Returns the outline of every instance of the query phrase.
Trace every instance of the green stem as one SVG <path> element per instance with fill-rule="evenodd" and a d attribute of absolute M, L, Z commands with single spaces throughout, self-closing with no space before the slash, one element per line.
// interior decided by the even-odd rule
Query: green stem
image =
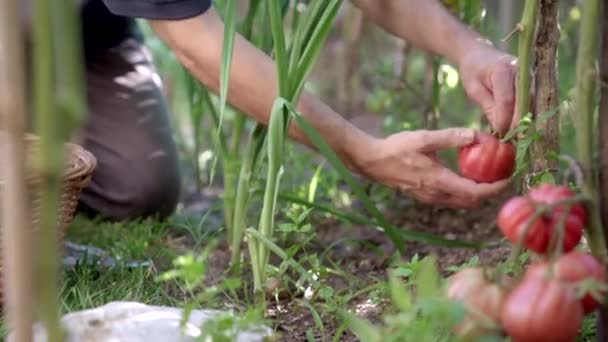
<path fill-rule="evenodd" d="M 230 155 L 231 159 L 239 159 L 239 151 L 243 133 L 245 127 L 246 119 L 245 115 L 237 111 L 235 114 L 236 115 L 232 130 L 232 139 Z"/>
<path fill-rule="evenodd" d="M 57 243 L 58 213 L 65 161 L 65 150 L 64 141 L 70 137 L 73 131 L 84 119 L 85 110 L 83 88 L 83 65 L 80 42 L 78 14 L 76 4 L 69 2 L 62 2 L 51 5 L 48 0 L 40 0 L 35 3 L 34 34 L 35 110 L 36 118 L 35 127 L 40 139 L 40 162 L 42 192 L 40 209 L 39 238 L 40 243 L 38 275 L 42 281 L 39 290 L 41 315 L 47 329 L 49 342 L 58 342 L 63 340 L 63 332 L 60 326 L 60 315 L 58 299 L 58 252 Z"/>
<path fill-rule="evenodd" d="M 238 273 L 240 270 L 241 245 L 246 224 L 247 209 L 250 195 L 250 188 L 251 178 L 256 168 L 260 153 L 262 151 L 266 136 L 266 128 L 262 125 L 258 124 L 252 132 L 250 136 L 248 145 L 243 157 L 244 159 L 240 171 L 236 191 L 234 212 L 233 225 L 233 235 L 231 238 L 231 267 L 233 272 Z"/>
<path fill-rule="evenodd" d="M 575 121 L 577 126 L 576 141 L 578 156 L 584 175 L 584 183 L 582 189 L 582 193 L 593 200 L 593 205 L 588 206 L 590 217 L 590 224 L 588 228 L 588 239 L 592 252 L 602 260 L 608 257 L 608 252 L 606 248 L 604 234 L 597 205 L 598 198 L 597 189 L 597 175 L 594 166 L 594 142 L 596 137 L 594 115 L 594 94 L 596 90 L 596 82 L 597 74 L 595 68 L 595 56 L 598 42 L 598 21 L 600 9 L 598 0 L 587 0 L 583 4 L 576 71 L 575 104 L 578 116 Z"/>
<path fill-rule="evenodd" d="M 267 147 L 268 163 L 268 167 L 265 192 L 264 193 L 263 206 L 259 226 L 260 232 L 265 236 L 272 237 L 274 229 L 274 218 L 281 173 L 285 132 L 284 133 L 285 110 L 286 110 L 281 101 L 276 101 L 272 113 L 268 130 L 268 143 Z M 262 273 L 261 277 L 263 281 L 265 268 L 268 262 L 269 254 L 265 245 L 261 244 L 258 246 L 259 254 L 259 272 Z"/>
<path fill-rule="evenodd" d="M 291 258 L 277 245 L 267 238 L 267 236 L 263 234 L 252 228 L 247 228 L 246 233 L 258 240 L 259 244 L 271 251 L 285 261 L 300 274 L 301 277 L 311 282 L 315 288 L 318 288 L 318 282 L 313 278 L 311 273 L 307 272 L 303 267 L 292 258 Z"/>
<path fill-rule="evenodd" d="M 519 25 L 521 32 L 520 31 L 521 36 L 519 40 L 518 53 L 518 84 L 517 95 L 519 106 L 518 110 L 522 118 L 529 112 L 530 106 L 530 59 L 538 12 L 539 4 L 539 0 L 529 0 L 526 1 L 521 21 Z"/>
<path fill-rule="evenodd" d="M 520 118 L 525 118 L 530 111 L 531 73 L 530 74 L 531 55 L 537 19 L 540 0 L 526 0 L 521 20 L 518 26 L 521 35 L 518 42 L 518 82 L 517 90 L 518 106 L 517 110 L 520 114 Z M 529 162 L 531 158 L 529 147 L 522 155 L 522 160 L 527 162 L 527 165 L 533 165 Z M 535 133 L 535 128 L 533 123 L 526 134 L 533 137 Z"/>
<path fill-rule="evenodd" d="M 563 245 L 565 236 L 565 232 L 566 222 L 574 203 L 570 203 L 566 205 L 561 216 L 560 215 L 559 221 L 557 227 L 557 234 L 552 232 L 551 240 L 549 246 L 549 250 L 555 249 L 551 258 L 553 262 L 560 256 L 562 255 L 563 251 Z"/>

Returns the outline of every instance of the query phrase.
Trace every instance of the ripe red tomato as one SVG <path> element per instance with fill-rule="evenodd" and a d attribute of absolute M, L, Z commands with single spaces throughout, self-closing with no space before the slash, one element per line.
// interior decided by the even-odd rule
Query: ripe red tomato
<path fill-rule="evenodd" d="M 594 257 L 590 254 L 576 250 L 569 253 L 564 254 L 557 259 L 554 265 L 553 274 L 556 280 L 573 284 L 588 279 L 592 279 L 596 281 L 605 283 L 608 282 L 608 275 L 604 266 Z M 526 273 L 526 276 L 548 276 L 551 264 L 547 261 L 542 261 L 531 265 Z M 599 304 L 591 294 L 589 292 L 580 300 L 585 314 L 595 311 L 598 308 Z"/>
<path fill-rule="evenodd" d="M 478 137 L 476 142 L 468 146 L 461 148 L 459 152 L 459 167 L 461 174 L 465 177 L 480 183 L 489 183 L 505 179 L 509 177 L 513 174 L 515 167 L 515 147 L 510 143 L 503 143 L 493 136 L 486 133 L 478 133 Z"/>
<path fill-rule="evenodd" d="M 575 192 L 566 186 L 543 183 L 531 190 L 528 195 L 534 202 L 546 204 L 550 205 L 576 196 Z M 569 214 L 577 216 L 583 225 L 587 225 L 587 212 L 583 204 L 577 203 L 571 207 Z M 563 213 L 565 206 L 559 205 L 553 209 L 555 213 Z"/>
<path fill-rule="evenodd" d="M 563 342 L 575 341 L 583 319 L 583 310 L 572 288 L 566 286 L 555 280 L 546 279 L 542 277 L 525 277 L 520 283 L 509 295 L 505 301 L 502 313 L 502 325 L 504 329 L 514 342 L 536 342 L 540 341 Z"/>
<path fill-rule="evenodd" d="M 481 268 L 470 268 L 458 272 L 448 279 L 447 297 L 452 300 L 461 303 L 468 309 L 465 318 L 454 329 L 456 334 L 461 337 L 466 338 L 480 337 L 486 335 L 500 325 L 501 313 L 503 304 L 506 297 L 506 292 L 503 287 L 498 284 L 490 282 L 485 276 Z"/>
<path fill-rule="evenodd" d="M 537 204 L 530 197 L 518 196 L 510 199 L 503 205 L 498 215 L 497 223 L 502 232 L 509 241 L 514 244 L 518 243 L 526 228 L 527 222 L 531 219 L 537 208 Z M 527 248 L 535 252 L 542 254 L 547 253 L 552 242 L 552 237 L 557 231 L 561 217 L 560 213 L 553 212 L 548 214 L 542 215 L 536 218 L 528 230 L 523 241 L 523 245 Z M 562 249 L 563 252 L 568 252 L 575 248 L 580 241 L 583 234 L 583 225 L 577 216 L 569 215 L 566 219 L 563 238 Z"/>

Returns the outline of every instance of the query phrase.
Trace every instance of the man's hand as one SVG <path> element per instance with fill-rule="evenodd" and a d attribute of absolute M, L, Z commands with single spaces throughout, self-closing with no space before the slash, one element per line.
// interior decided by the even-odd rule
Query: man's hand
<path fill-rule="evenodd" d="M 515 81 L 516 69 L 514 58 L 492 47 L 485 38 L 462 23 L 445 8 L 439 0 L 350 0 L 369 18 L 387 31 L 418 47 L 438 55 L 459 66 L 464 86 L 470 98 L 480 105 L 494 129 L 502 135 L 517 123 L 515 96 Z"/>
<path fill-rule="evenodd" d="M 509 55 L 501 52 L 488 45 L 480 43 L 461 57 L 459 65 L 462 82 L 468 96 L 480 106 L 493 128 L 502 136 L 517 124 L 519 117 L 516 100 L 516 76 L 517 72 L 516 59 Z"/>
<path fill-rule="evenodd" d="M 497 195 L 506 189 L 509 184 L 509 180 L 488 184 L 479 184 L 471 180 L 464 178 L 442 165 L 435 154 L 442 149 L 463 147 L 475 141 L 475 130 L 460 128 L 452 128 L 443 130 L 429 131 L 424 130 L 408 132 L 401 132 L 382 139 L 376 139 L 365 150 L 361 150 L 361 155 L 357 159 L 359 171 L 367 177 L 391 187 L 405 191 L 421 201 L 432 204 L 454 207 L 473 207 L 478 205 L 481 200 Z"/>

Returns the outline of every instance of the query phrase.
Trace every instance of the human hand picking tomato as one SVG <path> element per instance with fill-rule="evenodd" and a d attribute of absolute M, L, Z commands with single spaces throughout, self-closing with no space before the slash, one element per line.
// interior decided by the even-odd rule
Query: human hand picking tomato
<path fill-rule="evenodd" d="M 459 67 L 464 89 L 469 97 L 479 105 L 493 128 L 500 136 L 504 136 L 508 130 L 516 126 L 520 116 L 517 110 L 516 85 L 516 79 L 517 71 L 516 58 L 497 49 L 488 44 L 479 43 L 475 48 L 467 50 L 460 60 Z"/>
<path fill-rule="evenodd" d="M 416 198 L 424 202 L 455 207 L 472 207 L 478 205 L 481 200 L 497 195 L 506 189 L 509 184 L 508 179 L 491 183 L 479 183 L 458 175 L 454 172 L 440 163 L 436 153 L 440 150 L 451 148 L 459 148 L 467 146 L 476 141 L 477 132 L 473 129 L 461 128 L 450 128 L 441 130 L 424 130 L 403 132 L 397 133 L 382 139 L 375 139 L 367 146 L 357 162 L 357 169 L 367 177 L 387 185 L 407 192 Z"/>

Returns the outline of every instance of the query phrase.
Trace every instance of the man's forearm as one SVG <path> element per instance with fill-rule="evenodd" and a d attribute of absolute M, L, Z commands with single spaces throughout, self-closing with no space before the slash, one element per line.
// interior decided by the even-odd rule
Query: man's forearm
<path fill-rule="evenodd" d="M 482 44 L 490 44 L 484 38 L 464 25 L 448 12 L 446 8 L 437 0 L 351 0 L 367 17 L 387 31 L 421 48 L 442 56 L 455 63 L 460 63 L 460 58 L 466 51 Z"/>
<path fill-rule="evenodd" d="M 210 10 L 198 17 L 179 21 L 150 21 L 151 25 L 160 37 L 172 48 L 180 62 L 206 86 L 217 93 L 220 83 L 220 71 L 224 25 L 214 10 Z M 268 123 L 273 103 L 277 96 L 277 76 L 275 63 L 270 58 L 239 35 L 236 35 L 228 96 L 228 101 L 236 108 L 263 124 Z M 371 138 L 333 111 L 328 106 L 304 91 L 297 107 L 302 114 L 319 132 L 338 155 L 352 168 L 354 150 Z M 290 132 L 291 137 L 311 147 L 312 143 L 296 125 L 292 125 Z"/>

